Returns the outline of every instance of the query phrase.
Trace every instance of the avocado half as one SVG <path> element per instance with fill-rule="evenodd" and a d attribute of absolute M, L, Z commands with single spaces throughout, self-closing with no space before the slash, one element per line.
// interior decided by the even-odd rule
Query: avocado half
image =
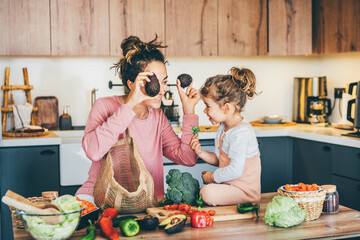
<path fill-rule="evenodd" d="M 137 221 L 139 224 L 141 229 L 145 230 L 150 231 L 154 230 L 159 224 L 159 219 L 156 217 L 150 216 L 152 215 L 147 215 L 142 219 L 138 219 Z"/>
<path fill-rule="evenodd" d="M 162 221 L 159 225 L 159 227 L 164 227 L 164 231 L 169 234 L 172 234 L 177 233 L 182 231 L 185 226 L 187 220 L 187 216 L 182 214 L 176 214 L 178 215 L 174 215 Z"/>
<path fill-rule="evenodd" d="M 179 79 L 181 84 L 182 89 L 183 88 L 188 87 L 191 83 L 193 79 L 192 78 L 189 74 L 184 73 L 180 75 L 179 75 L 177 79 Z"/>
<path fill-rule="evenodd" d="M 151 97 L 153 97 L 160 93 L 160 85 L 159 81 L 157 77 L 154 72 L 154 74 L 150 76 L 147 77 L 150 79 L 150 82 L 146 82 L 145 85 L 145 92 Z"/>

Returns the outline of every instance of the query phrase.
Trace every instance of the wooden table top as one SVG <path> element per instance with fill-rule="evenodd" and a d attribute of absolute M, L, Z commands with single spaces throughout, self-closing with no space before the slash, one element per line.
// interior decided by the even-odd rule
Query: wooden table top
<path fill-rule="evenodd" d="M 259 218 L 227 221 L 219 222 L 215 222 L 213 226 L 205 228 L 193 228 L 187 224 L 182 232 L 173 235 L 169 235 L 159 228 L 154 231 L 143 231 L 142 229 L 138 235 L 127 239 L 163 239 L 171 237 L 173 239 L 219 239 L 223 240 L 228 239 L 309 239 L 315 238 L 330 239 L 352 238 L 360 237 L 360 212 L 340 205 L 338 214 L 322 214 L 317 220 L 311 221 L 305 221 L 299 225 L 289 228 L 285 228 L 271 227 L 263 221 L 267 204 L 278 193 L 266 193 L 262 195 L 260 205 Z M 14 239 L 32 239 L 24 229 L 17 229 L 16 225 L 13 221 L 14 229 Z M 86 235 L 85 229 L 74 233 L 70 239 L 78 239 Z M 97 230 L 96 239 L 107 239 L 102 237 L 100 230 Z"/>

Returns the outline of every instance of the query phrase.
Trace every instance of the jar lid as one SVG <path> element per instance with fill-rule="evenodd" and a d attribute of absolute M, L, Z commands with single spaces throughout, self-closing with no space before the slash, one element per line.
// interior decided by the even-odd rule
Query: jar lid
<path fill-rule="evenodd" d="M 329 193 L 336 192 L 336 185 L 323 185 L 321 186 L 325 192 Z"/>

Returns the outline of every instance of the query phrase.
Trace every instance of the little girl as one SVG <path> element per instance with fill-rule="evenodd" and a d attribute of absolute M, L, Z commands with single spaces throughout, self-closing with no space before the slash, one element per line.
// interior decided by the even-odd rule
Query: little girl
<path fill-rule="evenodd" d="M 229 205 L 244 202 L 259 203 L 261 191 L 260 182 L 261 165 L 260 161 L 258 143 L 253 128 L 241 115 L 248 97 L 250 99 L 256 94 L 255 89 L 256 79 L 254 74 L 251 70 L 244 68 L 240 69 L 233 66 L 228 75 L 218 75 L 208 78 L 200 90 L 202 98 L 205 104 L 204 112 L 208 117 L 212 124 L 220 124 L 215 141 L 215 153 L 204 151 L 201 147 L 197 134 L 192 137 L 190 146 L 199 157 L 211 165 L 220 166 L 214 172 L 206 171 L 202 172 L 202 179 L 207 185 L 201 188 L 202 199 L 209 205 Z"/>

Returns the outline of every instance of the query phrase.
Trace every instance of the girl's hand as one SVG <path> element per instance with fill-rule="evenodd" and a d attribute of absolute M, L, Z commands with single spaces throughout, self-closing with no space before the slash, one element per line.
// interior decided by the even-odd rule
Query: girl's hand
<path fill-rule="evenodd" d="M 200 99 L 200 95 L 198 90 L 192 87 L 192 82 L 186 89 L 186 91 L 185 91 L 181 88 L 181 84 L 179 80 L 177 78 L 177 87 L 181 102 L 182 102 L 182 105 L 184 114 L 190 113 L 194 113 L 195 111 L 195 106 L 198 102 Z"/>
<path fill-rule="evenodd" d="M 209 171 L 203 171 L 202 173 L 202 177 L 204 184 L 206 184 L 215 183 L 213 175 L 213 173 Z"/>
<path fill-rule="evenodd" d="M 130 91 L 128 95 L 125 103 L 129 105 L 129 106 L 133 108 L 136 105 L 141 103 L 145 100 L 152 99 L 152 97 L 148 96 L 145 91 L 145 83 L 150 81 L 151 80 L 147 77 L 153 75 L 153 73 L 151 72 L 140 72 L 133 83 L 129 81 L 129 85 Z"/>
<path fill-rule="evenodd" d="M 200 155 L 203 151 L 201 147 L 201 145 L 198 138 L 198 134 L 195 134 L 191 139 L 190 144 L 189 144 L 192 150 L 198 155 Z"/>

